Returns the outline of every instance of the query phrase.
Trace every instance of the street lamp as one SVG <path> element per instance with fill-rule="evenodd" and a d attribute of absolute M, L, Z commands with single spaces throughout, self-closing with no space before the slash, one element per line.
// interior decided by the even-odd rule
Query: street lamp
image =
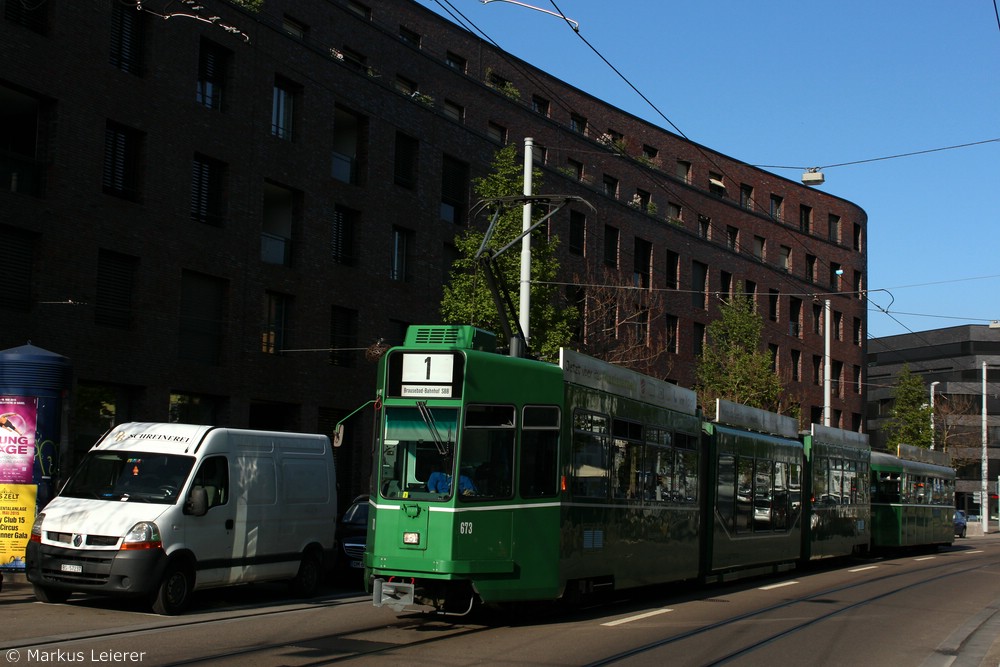
<path fill-rule="evenodd" d="M 989 509 L 988 482 L 988 450 L 987 445 L 988 441 L 987 414 L 987 362 L 984 361 L 982 365 L 982 442 L 981 465 L 981 501 L 980 505 L 981 517 L 984 535 L 988 533 Z"/>
<path fill-rule="evenodd" d="M 941 383 L 938 381 L 934 381 L 930 383 L 930 419 L 931 425 L 930 440 L 930 449 L 934 451 L 935 447 L 935 387 Z"/>

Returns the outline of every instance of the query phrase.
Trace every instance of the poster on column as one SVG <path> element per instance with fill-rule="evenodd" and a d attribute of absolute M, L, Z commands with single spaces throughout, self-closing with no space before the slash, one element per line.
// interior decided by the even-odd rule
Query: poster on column
<path fill-rule="evenodd" d="M 33 463 L 35 456 L 35 445 L 37 414 L 37 397 L 1 395 L 0 400 L 0 482 L 29 483 L 33 482 Z"/>
<path fill-rule="evenodd" d="M 35 514 L 37 486 L 33 484 L 10 484 L 0 483 L 0 567 L 19 569 L 24 568 L 24 556 Z"/>

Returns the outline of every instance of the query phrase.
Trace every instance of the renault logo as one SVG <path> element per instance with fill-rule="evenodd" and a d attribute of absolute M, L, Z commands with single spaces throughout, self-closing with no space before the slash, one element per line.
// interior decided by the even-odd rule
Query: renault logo
<path fill-rule="evenodd" d="M 79 534 L 74 534 L 72 541 L 72 542 L 75 547 L 79 547 L 82 545 L 83 541 L 83 536 Z"/>

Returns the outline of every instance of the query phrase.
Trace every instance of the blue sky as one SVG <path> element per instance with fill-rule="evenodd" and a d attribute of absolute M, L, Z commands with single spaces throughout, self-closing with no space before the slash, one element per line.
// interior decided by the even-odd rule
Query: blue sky
<path fill-rule="evenodd" d="M 868 214 L 869 338 L 1000 320 L 1000 29 L 992 0 L 933 1 L 929 0 L 842 0 L 835 2 L 718 0 L 714 2 L 662 0 L 523 0 L 547 11 L 559 11 L 580 24 L 579 36 L 560 18 L 499 0 L 417 0 L 440 15 L 462 15 L 506 51 L 611 104 L 669 130 L 676 131 L 593 51 L 598 51 L 688 138 L 752 165 L 822 166 L 827 182 L 819 188 L 861 206 Z M 803 169 L 770 169 L 797 181 Z M 877 159 L 921 151 L 933 152 L 889 159 Z M 934 150 L 980 142 L 968 147 Z"/>

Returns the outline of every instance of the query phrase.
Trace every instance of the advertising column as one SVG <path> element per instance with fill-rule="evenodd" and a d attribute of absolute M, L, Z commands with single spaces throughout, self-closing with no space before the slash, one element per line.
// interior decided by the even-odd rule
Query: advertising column
<path fill-rule="evenodd" d="M 65 397 L 69 388 L 70 368 L 67 358 L 30 345 L 0 351 L 0 571 L 23 571 L 25 550 L 36 513 L 56 493 L 54 487 L 59 455 Z"/>

